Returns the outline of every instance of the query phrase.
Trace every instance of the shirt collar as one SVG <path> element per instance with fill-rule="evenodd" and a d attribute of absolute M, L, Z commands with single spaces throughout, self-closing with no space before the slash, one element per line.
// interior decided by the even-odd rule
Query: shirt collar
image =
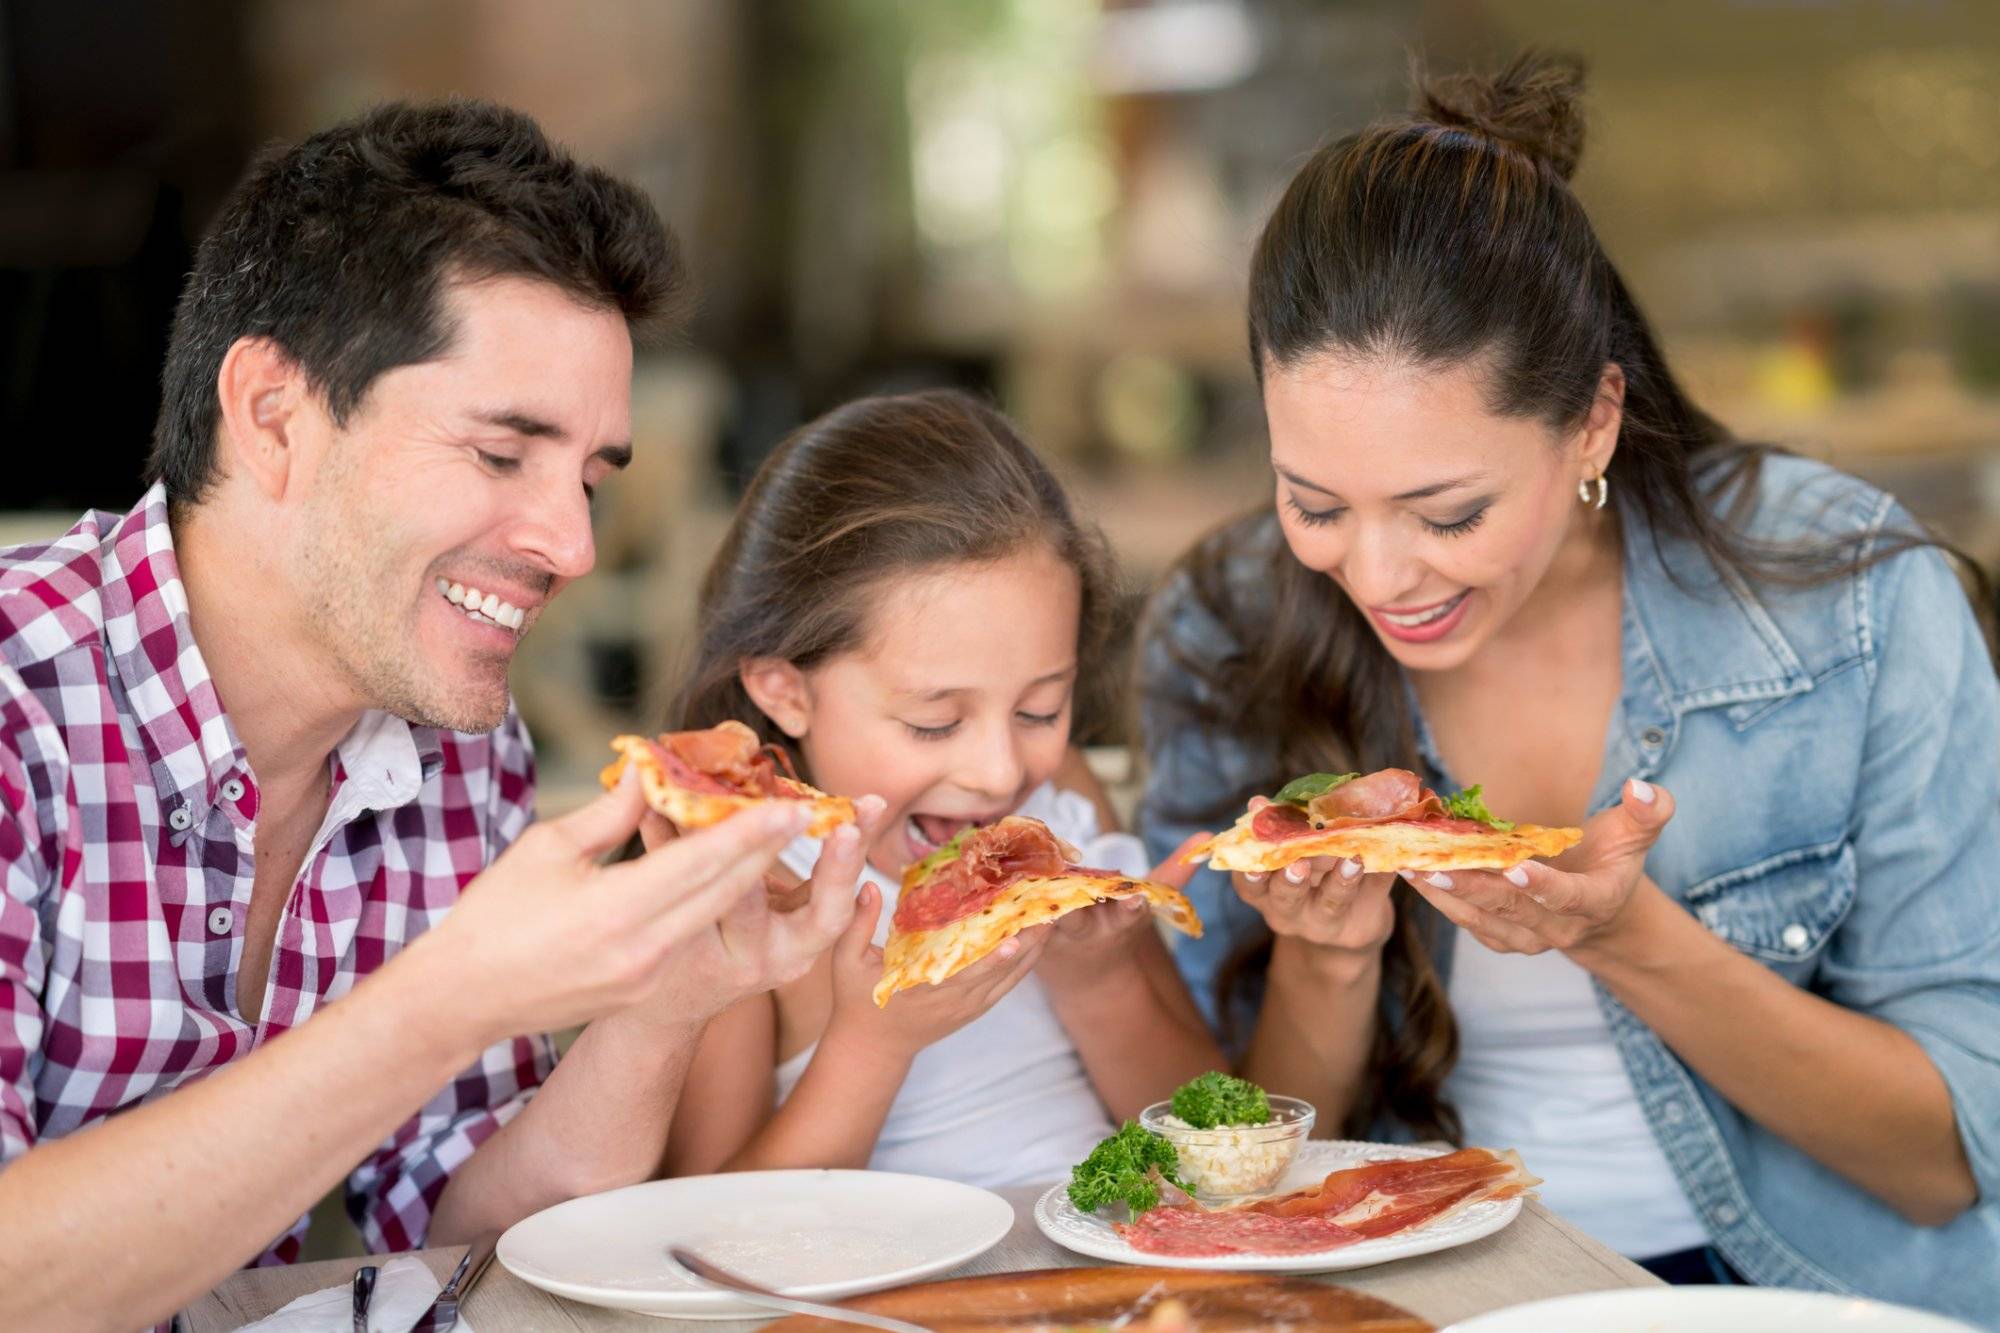
<path fill-rule="evenodd" d="M 202 811 L 217 804 L 224 782 L 250 775 L 247 756 L 220 700 L 192 632 L 186 591 L 179 573 L 164 486 L 156 483 L 111 532 L 104 554 L 103 603 L 105 646 L 132 718 L 159 768 L 164 770 L 163 804 L 198 802 Z M 418 726 L 387 713 L 372 711 L 363 716 L 335 749 L 352 809 L 388 809 L 409 803 L 444 763 L 443 739 L 437 728 Z"/>
<path fill-rule="evenodd" d="M 1636 694 L 1676 718 L 1692 710 L 1723 707 L 1737 726 L 1746 725 L 1778 701 L 1810 690 L 1814 685 L 1799 656 L 1761 600 L 1740 573 L 1717 563 L 1691 539 L 1661 535 L 1630 512 L 1625 515 L 1626 697 L 1632 703 Z"/>

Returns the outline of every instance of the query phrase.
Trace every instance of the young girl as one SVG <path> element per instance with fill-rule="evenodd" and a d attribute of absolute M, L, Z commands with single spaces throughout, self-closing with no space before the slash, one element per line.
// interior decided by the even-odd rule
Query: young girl
<path fill-rule="evenodd" d="M 1119 1121 L 1220 1059 L 1140 899 L 1100 905 L 1023 933 L 945 983 L 899 992 L 884 1009 L 871 1001 L 901 871 L 966 828 L 1015 812 L 1036 817 L 1083 850 L 1087 863 L 1146 873 L 1137 839 L 1109 833 L 1101 794 L 1068 742 L 1075 696 L 1101 640 L 1110 582 L 1102 539 L 1076 521 L 1056 480 L 997 413 L 956 391 L 860 400 L 800 430 L 760 470 L 702 587 L 698 660 L 675 708 L 675 727 L 701 727 L 735 717 L 796 751 L 806 779 L 832 793 L 884 799 L 853 926 L 805 978 L 730 1009 L 712 1023 L 696 1055 L 667 1151 L 670 1174 L 753 1168 L 875 1166 L 995 1185 L 1058 1179 Z M 803 838 L 783 858 L 801 876 L 813 866 L 819 844 Z"/>

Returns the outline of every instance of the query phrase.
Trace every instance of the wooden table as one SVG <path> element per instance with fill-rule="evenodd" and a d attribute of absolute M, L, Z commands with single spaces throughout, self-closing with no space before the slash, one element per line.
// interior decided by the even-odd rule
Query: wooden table
<path fill-rule="evenodd" d="M 1493 1236 L 1450 1250 L 1322 1277 L 1394 1302 L 1440 1326 L 1494 1309 L 1563 1294 L 1659 1284 L 1650 1274 L 1576 1230 L 1532 1200 L 1514 1222 Z M 714 1333 L 758 1328 L 764 1321 L 670 1320 L 568 1302 L 523 1283 L 496 1263 L 462 1308 L 475 1333 L 511 1333 L 528 1330 L 621 1330 L 638 1333 L 675 1329 Z M 343 1260 L 240 1271 L 183 1315 L 189 1333 L 231 1329 L 272 1312 L 306 1292 L 347 1282 L 363 1259 Z M 1045 1186 L 999 1190 L 1015 1209 L 1015 1225 L 997 1246 L 950 1275 L 967 1276 L 1098 1263 L 1060 1248 L 1043 1236 L 1032 1220 L 1032 1205 Z M 442 1280 L 463 1252 L 455 1248 L 423 1251 L 421 1257 Z"/>

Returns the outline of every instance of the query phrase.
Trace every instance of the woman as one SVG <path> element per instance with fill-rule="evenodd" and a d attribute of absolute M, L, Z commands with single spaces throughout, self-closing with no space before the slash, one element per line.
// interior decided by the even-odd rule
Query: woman
<path fill-rule="evenodd" d="M 1736 1280 L 1873 1293 L 1992 1319 L 2000 1308 L 2000 770 L 2000 696 L 1985 641 L 1949 565 L 1887 496 L 1821 465 L 1738 446 L 1684 395 L 1567 183 L 1581 145 L 1580 72 L 1565 63 L 1524 57 L 1495 79 L 1433 82 L 1415 114 L 1322 147 L 1295 177 L 1259 240 L 1250 281 L 1250 341 L 1269 423 L 1276 505 L 1223 529 L 1193 550 L 1150 612 L 1141 683 L 1151 769 L 1141 826 L 1156 851 L 1302 772 L 1408 767 L 1442 790 L 1482 782 L 1490 808 L 1513 819 L 1585 827 L 1584 843 L 1554 865 L 1396 880 L 1321 859 L 1263 879 L 1204 874 L 1191 890 L 1211 933 L 1178 957 L 1258 1083 L 1317 1102 L 1327 1132 L 1453 1138 L 1521 1149 L 1554 1209 L 1672 1280 Z"/>

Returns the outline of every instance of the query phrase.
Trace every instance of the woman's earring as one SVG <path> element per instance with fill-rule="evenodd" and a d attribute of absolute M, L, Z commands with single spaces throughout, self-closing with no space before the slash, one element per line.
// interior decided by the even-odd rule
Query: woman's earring
<path fill-rule="evenodd" d="M 1578 486 L 1579 501 L 1600 511 L 1605 506 L 1608 496 L 1608 478 L 1600 473 L 1594 480 L 1596 488 L 1594 503 L 1591 488 L 1592 479 L 1580 480 Z"/>

